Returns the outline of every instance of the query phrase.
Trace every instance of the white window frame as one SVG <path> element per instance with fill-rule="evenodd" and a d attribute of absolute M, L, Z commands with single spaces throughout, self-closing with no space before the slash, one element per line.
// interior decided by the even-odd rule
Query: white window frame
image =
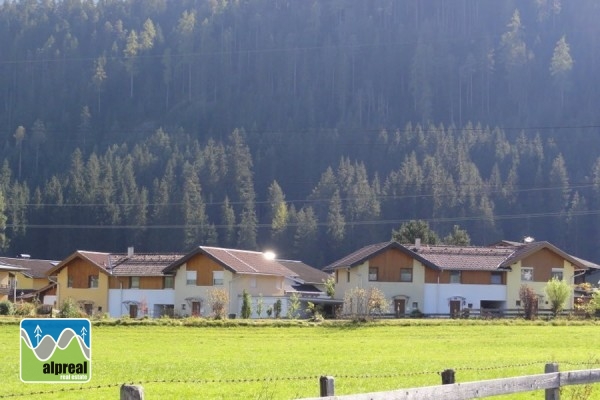
<path fill-rule="evenodd" d="M 99 275 L 89 275 L 88 280 L 88 284 L 89 288 L 98 288 L 99 284 Z"/>
<path fill-rule="evenodd" d="M 130 288 L 133 289 L 139 289 L 140 287 L 140 277 L 138 276 L 132 276 L 131 279 L 131 283 Z M 134 282 L 137 282 L 135 285 Z"/>
<path fill-rule="evenodd" d="M 196 286 L 197 278 L 197 271 L 191 270 L 193 271 L 186 271 L 186 285 L 191 286 Z"/>
<path fill-rule="evenodd" d="M 379 268 L 377 267 L 369 267 L 368 280 L 371 281 L 378 281 L 378 276 Z"/>
<path fill-rule="evenodd" d="M 213 286 L 223 286 L 224 282 L 224 271 L 213 271 Z"/>
<path fill-rule="evenodd" d="M 502 272 L 494 271 L 491 273 L 490 280 L 490 284 L 497 285 L 501 285 L 502 283 Z"/>
<path fill-rule="evenodd" d="M 170 275 L 165 275 L 164 278 L 164 288 L 167 289 L 174 289 L 175 284 L 174 280 L 175 282 L 174 276 Z M 167 283 L 170 282 L 170 284 Z"/>
<path fill-rule="evenodd" d="M 411 268 L 401 268 L 400 271 L 400 282 L 406 282 L 404 283 L 413 282 L 413 269 Z M 403 272 L 406 274 L 410 273 L 410 278 L 409 280 L 403 279 Z"/>
<path fill-rule="evenodd" d="M 461 280 L 462 274 L 460 270 L 452 270 L 450 271 L 449 282 L 451 284 L 460 284 L 461 282 Z"/>
<path fill-rule="evenodd" d="M 528 282 L 530 282 L 534 280 L 534 269 L 531 267 L 521 267 L 521 281 Z"/>
<path fill-rule="evenodd" d="M 564 268 L 552 268 L 552 278 L 556 278 L 559 280 L 564 280 Z"/>

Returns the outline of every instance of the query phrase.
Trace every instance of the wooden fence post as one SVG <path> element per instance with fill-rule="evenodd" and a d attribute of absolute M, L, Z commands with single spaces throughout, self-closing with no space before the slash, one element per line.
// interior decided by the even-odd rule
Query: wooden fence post
<path fill-rule="evenodd" d="M 559 387 L 555 388 L 546 389 L 545 392 L 545 400 L 560 400 L 560 384 L 559 382 Z M 549 363 L 545 365 L 545 373 L 550 373 L 559 372 L 559 367 L 557 363 Z"/>
<path fill-rule="evenodd" d="M 448 370 L 444 370 L 441 374 L 442 378 L 442 383 L 443 385 L 448 384 L 454 384 L 455 382 L 455 371 L 451 369 L 446 369 Z"/>
<path fill-rule="evenodd" d="M 142 386 L 136 385 L 131 385 L 123 384 L 120 388 L 120 400 L 144 400 L 144 391 Z"/>
<path fill-rule="evenodd" d="M 334 390 L 334 378 L 331 376 L 321 376 L 320 379 L 320 397 L 334 396 L 335 395 Z"/>

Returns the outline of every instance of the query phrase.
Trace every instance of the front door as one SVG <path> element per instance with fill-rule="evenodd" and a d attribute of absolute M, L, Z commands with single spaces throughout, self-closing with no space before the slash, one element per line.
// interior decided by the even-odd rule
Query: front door
<path fill-rule="evenodd" d="M 406 300 L 404 299 L 395 299 L 394 302 L 394 306 L 395 314 L 396 318 L 404 317 L 406 310 Z"/>
<path fill-rule="evenodd" d="M 461 307 L 461 301 L 459 300 L 451 300 L 450 303 L 450 316 L 453 317 L 458 317 L 460 313 Z"/>
<path fill-rule="evenodd" d="M 196 301 L 193 301 L 192 304 L 192 316 L 198 317 L 199 315 L 200 317 L 200 302 Z"/>
<path fill-rule="evenodd" d="M 88 303 L 84 304 L 84 310 L 86 314 L 91 316 L 93 312 L 93 305 L 91 303 Z"/>
<path fill-rule="evenodd" d="M 138 312 L 138 305 L 136 304 L 130 304 L 129 309 L 129 316 L 132 318 L 137 318 Z"/>

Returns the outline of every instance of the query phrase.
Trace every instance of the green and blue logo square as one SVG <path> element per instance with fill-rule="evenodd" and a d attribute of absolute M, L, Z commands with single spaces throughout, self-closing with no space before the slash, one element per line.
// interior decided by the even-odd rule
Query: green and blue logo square
<path fill-rule="evenodd" d="M 26 383 L 84 383 L 91 381 L 91 324 L 89 319 L 65 319 L 29 318 L 21 320 L 20 327 L 20 379 Z"/>

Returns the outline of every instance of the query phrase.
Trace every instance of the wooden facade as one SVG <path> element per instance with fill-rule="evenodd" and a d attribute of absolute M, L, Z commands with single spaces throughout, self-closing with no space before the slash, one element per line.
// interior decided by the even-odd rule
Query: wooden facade
<path fill-rule="evenodd" d="M 68 282 L 70 282 L 69 287 L 79 289 L 90 288 L 90 277 L 94 276 L 99 278 L 100 273 L 103 273 L 98 267 L 81 258 L 76 258 L 63 268 L 67 271 Z"/>
<path fill-rule="evenodd" d="M 552 277 L 552 272 L 553 268 L 559 268 L 564 269 L 564 259 L 559 255 L 547 249 L 541 249 L 541 250 L 524 258 L 521 262 L 521 266 L 525 268 L 533 268 L 533 281 L 540 282 L 548 282 Z"/>
<path fill-rule="evenodd" d="M 222 266 L 209 257 L 204 254 L 198 254 L 190 258 L 186 263 L 186 271 L 196 271 L 196 286 L 213 286 L 213 272 L 218 271 L 223 271 L 224 269 Z"/>
<path fill-rule="evenodd" d="M 377 268 L 377 282 L 401 282 L 401 269 L 410 269 L 412 272 L 413 266 L 413 259 L 406 254 L 396 249 L 390 249 L 375 256 L 369 260 L 369 268 Z"/>
<path fill-rule="evenodd" d="M 139 287 L 134 289 L 164 289 L 164 276 L 139 276 Z M 132 277 L 128 276 L 111 276 L 109 279 L 109 289 L 133 289 L 132 284 Z"/>

